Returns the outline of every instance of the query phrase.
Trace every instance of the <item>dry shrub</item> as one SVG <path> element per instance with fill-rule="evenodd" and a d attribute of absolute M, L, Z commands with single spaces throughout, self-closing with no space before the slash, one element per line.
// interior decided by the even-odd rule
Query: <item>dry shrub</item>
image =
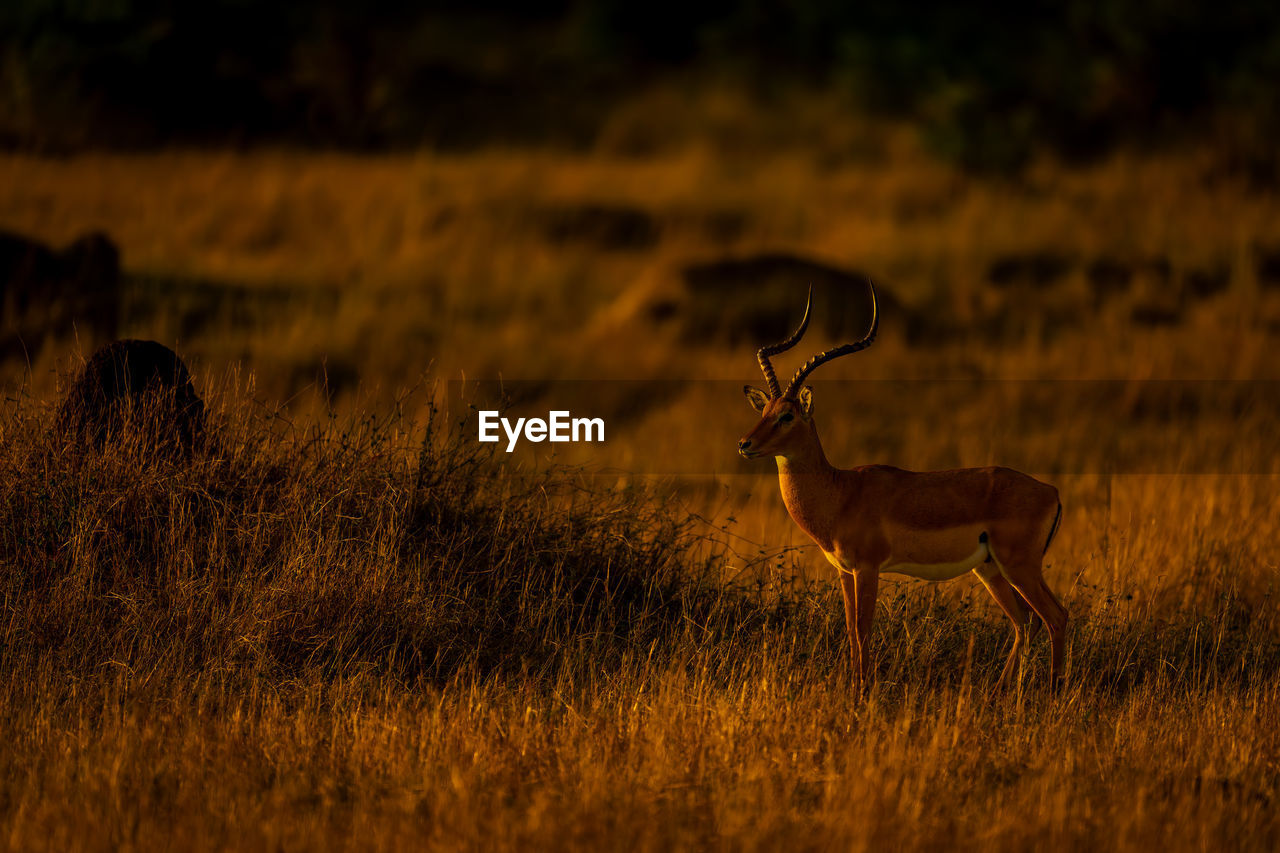
<path fill-rule="evenodd" d="M 429 430 L 424 442 L 409 441 L 410 425 L 398 418 L 367 418 L 302 430 L 244 400 L 231 400 L 215 417 L 220 442 L 194 459 L 146 455 L 146 436 L 64 447 L 60 435 L 41 432 L 42 412 L 18 412 L 5 431 L 0 509 L 0 557 L 6 594 L 22 604 L 8 653 L 33 661 L 52 655 L 67 672 L 88 678 L 106 659 L 162 670 L 166 677 L 192 677 L 213 671 L 278 681 L 315 671 L 335 677 L 369 669 L 406 681 L 447 677 L 461 668 L 486 672 L 537 669 L 567 655 L 602 660 L 629 648 L 669 640 L 681 631 L 684 617 L 708 610 L 714 597 L 690 554 L 695 538 L 687 521 L 641 492 L 604 490 L 571 475 L 501 477 L 483 450 L 452 431 Z"/>

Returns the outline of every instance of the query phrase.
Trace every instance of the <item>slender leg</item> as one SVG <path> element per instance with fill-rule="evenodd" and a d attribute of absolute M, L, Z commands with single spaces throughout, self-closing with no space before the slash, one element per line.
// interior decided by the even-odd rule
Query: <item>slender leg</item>
<path fill-rule="evenodd" d="M 1023 651 L 1038 629 L 1040 622 L 1022 598 L 994 565 L 988 564 L 974 570 L 997 603 L 1012 622 L 1014 630 L 1014 644 L 995 691 L 1003 691 L 1007 688 Z"/>
<path fill-rule="evenodd" d="M 846 618 L 846 627 L 850 645 L 851 659 L 855 696 L 860 696 L 862 689 L 862 675 L 860 649 L 857 633 L 858 612 L 857 597 L 857 588 L 855 576 L 852 572 L 842 568 L 839 573 L 839 577 Z"/>
<path fill-rule="evenodd" d="M 1063 674 L 1063 657 L 1068 613 L 1044 583 L 1038 562 L 1033 566 L 1024 564 L 1019 572 L 1013 564 L 1009 565 L 1006 573 L 1016 589 L 1046 624 L 1049 632 L 1051 645 L 1051 668 L 1050 675 L 1051 689 L 1056 693 L 1060 687 Z"/>
<path fill-rule="evenodd" d="M 1029 628 L 1025 641 L 1028 647 L 1038 635 L 1044 623 L 1021 594 L 1011 587 L 1011 590 L 1028 614 L 1028 624 Z"/>
<path fill-rule="evenodd" d="M 856 571 L 857 600 L 858 604 L 857 621 L 857 635 L 862 677 L 864 686 L 868 683 L 871 666 L 870 644 L 870 634 L 875 615 L 878 587 L 879 573 L 876 568 L 863 568 Z"/>
<path fill-rule="evenodd" d="M 869 645 L 871 628 L 874 620 L 879 574 L 874 567 L 862 567 L 851 572 L 841 571 L 840 579 L 845 606 L 847 627 L 851 645 L 852 661 L 857 686 L 856 691 L 859 696 L 864 694 L 868 685 L 871 666 Z"/>

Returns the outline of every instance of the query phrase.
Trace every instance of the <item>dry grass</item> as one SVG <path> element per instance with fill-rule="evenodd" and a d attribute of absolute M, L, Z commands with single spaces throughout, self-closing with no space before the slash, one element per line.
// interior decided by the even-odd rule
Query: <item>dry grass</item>
<path fill-rule="evenodd" d="M 191 466 L 142 465 L 130 450 L 70 451 L 46 433 L 65 346 L 46 347 L 0 425 L 0 667 L 0 842 L 12 849 L 522 847 L 940 848 L 1275 849 L 1280 842 L 1280 661 L 1273 385 L 1280 295 L 1261 275 L 1257 252 L 1280 247 L 1280 201 L 1219 176 L 1211 153 L 1113 161 L 1075 172 L 1044 164 L 1019 183 L 978 182 L 924 160 L 902 134 L 865 135 L 851 159 L 784 150 L 764 160 L 697 144 L 644 159 L 510 152 L 377 158 L 205 153 L 0 160 L 0 225 L 61 243 L 85 228 L 106 227 L 121 244 L 129 277 L 127 334 L 161 339 L 192 359 L 223 439 Z M 735 385 L 758 379 L 749 346 L 693 346 L 645 320 L 645 300 L 678 291 L 682 263 L 767 249 L 791 249 L 871 272 L 906 305 L 955 319 L 956 338 L 918 346 L 892 327 L 858 364 L 833 365 L 817 395 L 823 436 L 833 462 L 887 461 L 919 467 L 1011 461 L 1051 473 L 1066 510 L 1046 575 L 1073 615 L 1066 694 L 1046 697 L 1043 643 L 1011 696 L 987 699 L 1011 636 L 976 583 L 885 582 L 875 635 L 877 687 L 866 704 L 851 703 L 842 614 L 832 586 L 782 509 L 771 470 L 736 461 L 732 442 L 753 420 Z M 508 461 L 476 456 L 466 430 L 436 431 L 422 454 L 428 393 L 400 397 L 431 363 L 436 377 L 627 379 L 654 404 L 617 421 L 605 450 Z M 1094 312 L 1085 270 L 1094 259 L 1166 259 L 1177 275 L 1226 268 L 1227 287 L 1156 329 L 1132 322 L 1149 282 Z M 643 250 L 548 238 L 555 212 L 585 204 L 617 205 L 651 216 L 661 237 Z M 1073 265 L 1050 292 L 996 291 L 986 281 L 998 259 L 1050 251 Z M 615 470 L 691 472 L 637 488 Z M 1124 380 L 1044 394 L 1042 380 Z M 1157 379 L 1207 379 L 1163 399 Z M 220 380 L 231 361 L 253 370 L 253 381 Z M 615 469 L 607 479 L 562 466 L 573 461 Z M 997 315 L 1027 331 L 974 327 Z M 329 396 L 305 392 L 327 371 Z M 293 398 L 281 411 L 250 400 Z M 1088 318 L 1057 327 L 1054 312 Z"/>
<path fill-rule="evenodd" d="M 1122 477 L 1105 493 L 1095 477 L 1064 483 L 1069 515 L 1050 570 L 1074 615 L 1068 690 L 1056 703 L 1044 691 L 1043 645 L 1012 695 L 990 699 L 1009 629 L 973 585 L 885 584 L 877 633 L 877 688 L 866 704 L 851 703 L 840 607 L 828 584 L 792 581 L 724 586 L 714 576 L 736 559 L 680 522 L 680 507 L 649 492 L 602 493 L 562 474 L 551 481 L 487 476 L 490 463 L 465 436 L 414 447 L 395 418 L 296 432 L 229 391 L 219 398 L 220 449 L 188 466 L 140 465 L 128 446 L 102 452 L 65 450 L 37 410 L 11 413 L 2 437 L 6 622 L 1 662 L 14 676 L 0 692 L 5 840 L 12 849 L 391 847 L 423 842 L 484 848 L 639 846 L 1017 848 L 1049 842 L 1076 846 L 1270 849 L 1280 838 L 1280 652 L 1274 586 L 1274 477 Z"/>
<path fill-rule="evenodd" d="M 119 243 L 130 274 L 123 333 L 158 338 L 218 371 L 231 361 L 255 368 L 263 393 L 289 399 L 326 367 L 348 395 L 359 378 L 386 402 L 433 364 L 437 375 L 516 378 L 649 377 L 663 373 L 704 378 L 752 378 L 750 347 L 690 353 L 643 319 L 645 297 L 678 289 L 678 270 L 687 262 L 763 250 L 791 250 L 869 272 L 907 304 L 969 327 L 1009 300 L 1014 326 L 1031 326 L 1031 336 L 1016 346 L 994 346 L 975 331 L 933 359 L 893 341 L 903 332 L 889 328 L 876 358 L 828 376 L 933 376 L 962 367 L 996 377 L 1275 377 L 1266 344 L 1280 320 L 1280 299 L 1256 280 L 1255 251 L 1280 248 L 1280 202 L 1219 174 L 1211 154 L 1168 155 L 1146 161 L 1122 156 L 1087 170 L 1069 171 L 1046 165 L 1019 182 L 982 182 L 928 161 L 899 132 L 872 135 L 858 158 L 826 159 L 804 149 L 746 155 L 695 144 L 648 159 L 511 151 L 449 156 L 427 153 L 376 158 L 282 153 L 177 153 L 137 156 L 92 154 L 59 160 L 0 157 L 0 225 L 60 243 L 89 228 L 105 228 Z M 1075 331 L 1046 348 L 1036 339 L 1050 312 L 1076 312 L 1091 302 L 1083 270 L 1094 260 L 1139 262 L 1163 258 L 1175 273 L 1227 270 L 1230 297 L 1199 304 L 1179 327 L 1134 332 L 1124 303 L 1086 333 Z M 548 239 L 548 223 L 562 207 L 613 205 L 648 215 L 659 230 L 657 243 L 639 250 L 610 250 L 590 241 Z M 1000 295 L 986 283 L 988 267 L 1003 256 L 1048 252 L 1077 262 L 1053 293 Z M 35 389 L 49 391 L 51 370 L 65 349 L 52 349 L 34 363 Z M 1159 284 L 1138 280 L 1129 301 L 1165 306 Z M 1208 334 L 1228 337 L 1221 346 L 1203 346 Z"/>

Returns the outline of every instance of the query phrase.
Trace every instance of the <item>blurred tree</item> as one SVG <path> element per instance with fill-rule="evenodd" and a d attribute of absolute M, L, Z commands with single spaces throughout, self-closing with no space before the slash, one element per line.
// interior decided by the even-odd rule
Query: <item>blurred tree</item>
<path fill-rule="evenodd" d="M 558 0 L 532 7 L 509 0 L 481 0 L 475 3 L 269 0 L 9 0 L 0 6 L 0 144 L 30 148 L 272 140 L 327 146 L 466 145 L 493 139 L 586 142 L 620 96 L 660 75 L 706 76 L 752 88 L 825 87 L 845 92 L 863 108 L 918 120 L 937 152 L 978 169 L 1014 169 L 1041 145 L 1069 157 L 1090 157 L 1121 142 L 1146 144 L 1209 132 L 1266 160 L 1278 119 L 1272 82 L 1280 69 L 1280 6 L 1259 0 L 1214 4 L 1178 0 L 1042 3 L 984 0 L 961 5 L 933 0 L 908 5 L 877 0 L 856 4 L 831 0 L 711 0 L 701 3 Z"/>

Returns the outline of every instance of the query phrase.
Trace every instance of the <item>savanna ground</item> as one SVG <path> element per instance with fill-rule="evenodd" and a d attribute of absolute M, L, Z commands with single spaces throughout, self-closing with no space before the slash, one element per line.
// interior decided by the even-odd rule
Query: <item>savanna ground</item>
<path fill-rule="evenodd" d="M 27 364 L 6 364 L 7 411 L 0 426 L 0 558 L 4 587 L 0 703 L 0 839 L 12 849 L 386 848 L 421 843 L 470 847 L 974 848 L 1275 849 L 1280 843 L 1280 605 L 1277 599 L 1276 339 L 1280 337 L 1280 201 L 1203 150 L 1111 158 L 1086 168 L 1037 163 L 1020 180 L 971 177 L 920 154 L 909 131 L 796 115 L 791 138 L 756 144 L 739 127 L 744 106 L 727 97 L 685 108 L 711 131 L 665 148 L 643 117 L 621 112 L 592 154 L 499 150 L 445 156 L 195 152 L 0 159 L 0 225 L 62 244 L 89 227 L 107 229 L 124 251 L 125 335 L 159 339 L 187 357 L 212 410 L 218 443 L 188 465 L 156 461 L 126 439 L 104 451 L 69 446 L 49 429 L 58 393 L 78 357 L 73 341 L 50 342 Z M 823 369 L 816 403 L 828 456 L 839 465 L 878 460 L 917 468 L 1014 462 L 1058 484 L 1066 510 L 1045 574 L 1072 614 L 1066 692 L 1048 697 L 1043 638 L 1010 695 L 988 698 L 1012 636 L 977 581 L 883 583 L 875 633 L 876 685 L 867 702 L 851 702 L 842 610 L 821 558 L 784 514 L 771 467 L 735 459 L 733 442 L 754 422 L 737 386 L 758 381 L 753 342 L 721 327 L 691 335 L 686 318 L 731 314 L 732 306 L 683 287 L 685 264 L 783 250 L 869 273 L 899 304 L 871 351 Z M 606 447 L 510 458 L 476 448 L 455 383 L 461 376 L 541 381 L 546 404 L 566 378 L 639 399 L 612 406 Z M 777 310 L 799 312 L 795 288 L 773 296 Z M 808 351 L 835 340 L 816 327 Z"/>

